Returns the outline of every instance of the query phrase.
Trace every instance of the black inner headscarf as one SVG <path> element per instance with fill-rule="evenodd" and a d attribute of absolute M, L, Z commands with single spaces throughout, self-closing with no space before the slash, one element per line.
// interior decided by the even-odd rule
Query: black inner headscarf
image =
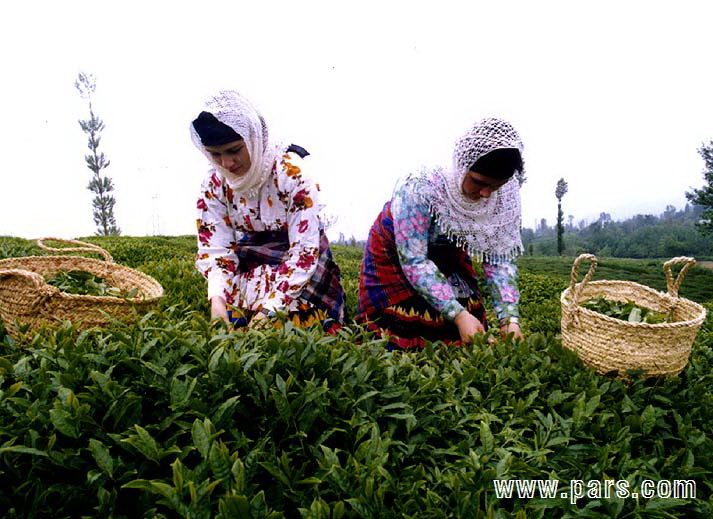
<path fill-rule="evenodd" d="M 500 149 L 496 149 L 482 156 L 472 166 L 469 170 L 497 180 L 504 180 L 508 179 L 514 175 L 516 171 L 522 171 L 522 159 L 519 150 L 514 148 L 504 148 Z"/>
<path fill-rule="evenodd" d="M 201 143 L 205 146 L 219 146 L 242 139 L 243 137 L 236 132 L 233 128 L 220 121 L 211 113 L 203 111 L 199 115 L 192 123 L 194 129 L 201 139 Z"/>

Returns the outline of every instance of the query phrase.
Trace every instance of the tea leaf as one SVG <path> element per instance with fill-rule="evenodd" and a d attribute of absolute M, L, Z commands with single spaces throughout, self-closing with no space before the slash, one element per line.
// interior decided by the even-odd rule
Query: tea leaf
<path fill-rule="evenodd" d="M 63 434 L 75 439 L 79 437 L 75 421 L 70 413 L 63 409 L 52 409 L 49 413 L 51 421 L 56 429 Z"/>
<path fill-rule="evenodd" d="M 177 496 L 175 488 L 163 482 L 153 480 L 135 479 L 123 485 L 122 488 L 130 488 L 142 490 L 162 496 L 173 502 L 177 501 Z"/>
<path fill-rule="evenodd" d="M 197 418 L 193 423 L 191 431 L 194 444 L 204 459 L 208 459 L 211 443 L 210 436 L 202 422 Z"/>
<path fill-rule="evenodd" d="M 137 424 L 133 426 L 137 434 L 124 439 L 121 441 L 132 445 L 147 458 L 155 462 L 159 462 L 161 455 L 158 445 L 152 436 L 144 428 Z"/>
<path fill-rule="evenodd" d="M 225 519 L 240 518 L 248 518 L 253 516 L 248 498 L 244 495 L 231 494 L 220 499 L 218 507 L 221 518 Z"/>
<path fill-rule="evenodd" d="M 212 443 L 209 452 L 208 458 L 211 470 L 216 478 L 223 480 L 227 479 L 229 477 L 231 469 L 231 465 L 228 448 L 222 441 L 217 441 Z"/>
<path fill-rule="evenodd" d="M 632 308 L 628 316 L 628 322 L 637 322 L 635 323 L 641 322 L 642 309 L 635 307 L 633 308 Z"/>
<path fill-rule="evenodd" d="M 109 477 L 113 477 L 114 465 L 114 461 L 110 454 L 109 449 L 101 442 L 93 438 L 89 439 L 89 448 L 95 461 L 101 470 L 106 473 Z"/>
<path fill-rule="evenodd" d="M 12 445 L 13 446 L 6 446 L 0 447 L 0 455 L 6 453 L 19 453 L 47 457 L 47 452 L 34 448 L 29 447 Z"/>
<path fill-rule="evenodd" d="M 651 433 L 656 422 L 656 411 L 652 405 L 648 405 L 644 410 L 641 415 L 641 419 L 640 423 L 641 427 L 643 433 L 647 435 Z"/>
<path fill-rule="evenodd" d="M 480 439 L 484 449 L 486 453 L 492 452 L 494 448 L 494 438 L 489 425 L 487 421 L 480 421 Z"/>
<path fill-rule="evenodd" d="M 592 415 L 598 406 L 601 400 L 601 395 L 597 394 L 587 401 L 584 411 L 584 416 L 588 417 Z"/>

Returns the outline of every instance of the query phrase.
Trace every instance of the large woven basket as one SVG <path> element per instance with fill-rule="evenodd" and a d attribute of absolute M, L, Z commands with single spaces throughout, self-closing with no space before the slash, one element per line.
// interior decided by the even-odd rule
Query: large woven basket
<path fill-rule="evenodd" d="M 572 268 L 570 286 L 562 292 L 560 300 L 562 312 L 561 320 L 562 342 L 565 347 L 577 353 L 583 362 L 592 367 L 600 374 L 616 372 L 625 379 L 632 370 L 644 376 L 662 376 L 679 374 L 686 366 L 695 337 L 706 316 L 706 310 L 699 304 L 678 296 L 678 290 L 686 272 L 695 264 L 694 258 L 678 257 L 666 262 L 663 267 L 667 283 L 667 292 L 661 292 L 637 283 L 626 281 L 590 281 L 597 266 L 597 257 L 584 253 L 576 259 Z M 656 324 L 634 323 L 610 317 L 583 307 L 579 303 L 600 296 L 611 301 L 621 302 L 632 301 L 638 306 L 664 313 L 672 312 L 672 322 Z M 579 265 L 585 260 L 592 261 L 589 270 L 581 283 L 577 283 Z M 684 264 L 674 282 L 671 267 L 677 264 Z"/>
<path fill-rule="evenodd" d="M 44 238 L 37 241 L 38 246 L 45 250 L 63 252 L 95 252 L 102 256 L 104 260 L 73 256 L 31 256 L 0 260 L 0 315 L 10 336 L 16 339 L 21 338 L 17 323 L 29 333 L 65 320 L 72 320 L 79 329 L 106 326 L 112 319 L 131 320 L 134 316 L 148 311 L 163 294 L 163 288 L 154 278 L 134 269 L 116 264 L 110 254 L 101 247 L 80 241 L 51 238 Z M 138 293 L 132 298 L 67 294 L 45 282 L 44 276 L 54 274 L 62 270 L 82 270 L 104 278 L 109 285 L 119 288 L 123 292 L 136 288 Z M 48 240 L 74 244 L 80 247 L 53 248 L 42 243 Z"/>

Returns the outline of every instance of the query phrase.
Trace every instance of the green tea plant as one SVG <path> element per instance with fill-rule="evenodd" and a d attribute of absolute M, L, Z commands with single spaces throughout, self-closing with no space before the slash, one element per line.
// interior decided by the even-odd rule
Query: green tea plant
<path fill-rule="evenodd" d="M 26 256 L 41 255 L 42 251 L 35 243 L 21 238 L 2 236 L 0 236 L 0 259 Z"/>
<path fill-rule="evenodd" d="M 713 325 L 709 317 L 696 339 L 688 365 L 679 376 L 662 379 L 634 379 L 630 382 L 596 375 L 560 343 L 558 296 L 568 282 L 557 277 L 521 272 L 521 313 L 526 340 L 515 342 L 492 333 L 461 349 L 431 342 L 419 355 L 387 352 L 382 341 L 352 323 L 331 337 L 317 328 L 230 331 L 219 322 L 208 322 L 204 283 L 187 252 L 171 258 L 148 260 L 135 266 L 159 279 L 168 293 L 159 308 L 131 325 L 115 322 L 104 329 L 80 332 L 68 322 L 18 343 L 0 330 L 0 517 L 222 518 L 235 517 L 374 518 L 707 518 L 713 515 Z M 575 501 L 562 497 L 497 497 L 493 483 L 495 479 L 571 481 L 625 480 L 636 490 L 643 480 L 695 480 L 697 494 L 684 498 L 623 499 L 593 495 Z M 335 248 L 335 257 L 348 281 L 355 283 L 361 251 Z M 102 247 L 132 250 L 141 239 L 118 238 Z"/>

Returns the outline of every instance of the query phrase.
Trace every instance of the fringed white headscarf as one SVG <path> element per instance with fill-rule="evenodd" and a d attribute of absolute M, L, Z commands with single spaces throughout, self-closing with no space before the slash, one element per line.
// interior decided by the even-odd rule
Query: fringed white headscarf
<path fill-rule="evenodd" d="M 195 145 L 209 160 L 211 164 L 223 177 L 232 190 L 242 194 L 248 198 L 254 198 L 269 176 L 275 162 L 286 152 L 287 146 L 281 143 L 270 141 L 268 128 L 263 118 L 257 110 L 247 99 L 237 92 L 225 90 L 217 93 L 206 101 L 203 110 L 210 113 L 221 122 L 229 126 L 244 139 L 251 159 L 251 166 L 245 174 L 237 176 L 217 164 L 206 149 L 192 124 L 190 126 L 191 137 Z"/>
<path fill-rule="evenodd" d="M 482 198 L 476 201 L 470 199 L 462 192 L 462 184 L 469 169 L 479 158 L 496 149 L 515 148 L 522 154 L 524 147 L 518 133 L 508 122 L 495 118 L 487 118 L 479 121 L 456 142 L 451 168 L 425 169 L 410 178 L 428 185 L 429 198 L 427 202 L 440 230 L 459 246 L 465 247 L 470 255 L 480 261 L 495 263 L 512 260 L 522 253 L 520 185 L 524 172 L 515 175 L 488 198 Z"/>

